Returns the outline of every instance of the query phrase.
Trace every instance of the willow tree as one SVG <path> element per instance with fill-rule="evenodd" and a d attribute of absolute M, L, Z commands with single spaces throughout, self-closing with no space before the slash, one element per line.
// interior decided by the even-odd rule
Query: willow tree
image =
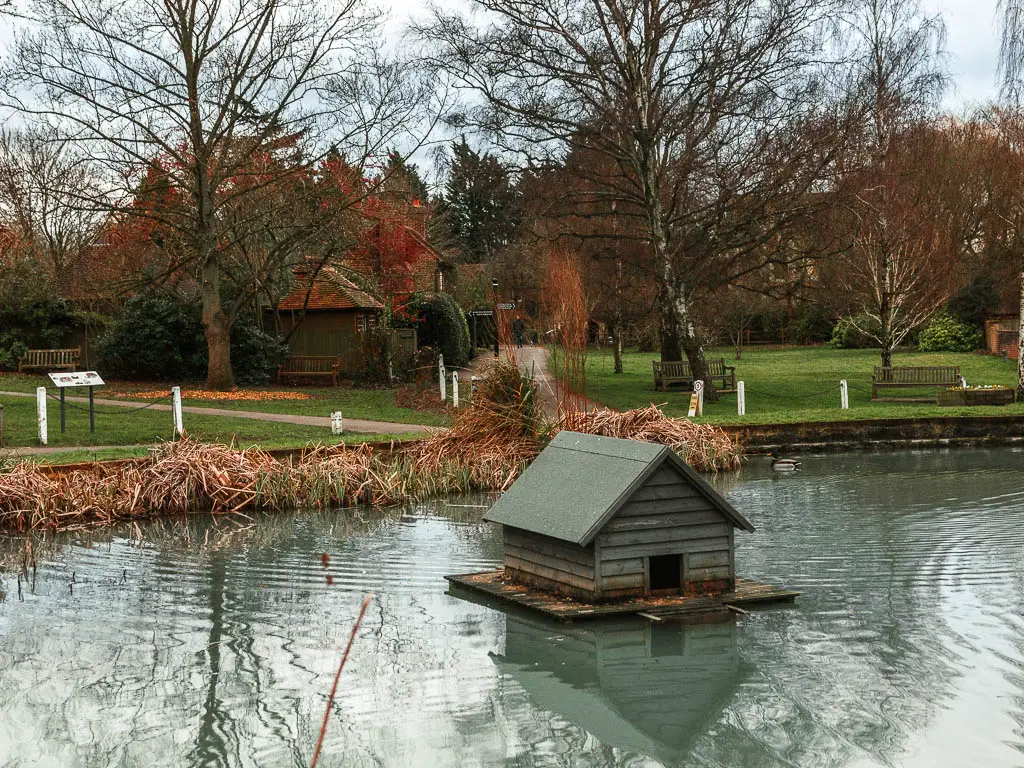
<path fill-rule="evenodd" d="M 999 71 L 1001 83 L 1001 95 L 1005 105 L 1000 122 L 1005 126 L 1011 126 L 1009 145 L 1017 155 L 1021 152 L 1020 135 L 1015 136 L 1012 127 L 1020 124 L 1024 91 L 1024 3 L 1019 0 L 1000 0 L 998 6 L 1002 19 L 1002 32 L 999 59 Z M 1024 248 L 1016 254 L 1019 267 L 1018 278 L 1020 290 L 1018 328 L 1018 369 L 1017 398 L 1024 398 Z M 1022 219 L 1021 211 L 1014 211 L 1006 213 L 1006 221 L 1015 224 Z"/>
<path fill-rule="evenodd" d="M 824 29 L 840 4 L 813 0 L 473 0 L 479 15 L 437 14 L 419 29 L 433 64 L 449 74 L 457 86 L 476 94 L 461 114 L 460 126 L 485 132 L 534 168 L 557 166 L 576 151 L 599 159 L 577 169 L 581 183 L 569 185 L 563 194 L 608 211 L 614 202 L 625 232 L 636 232 L 654 269 L 651 278 L 657 288 L 662 360 L 680 360 L 685 355 L 698 379 L 705 376 L 704 352 L 693 306 L 707 285 L 730 280 L 752 252 L 765 253 L 767 259 L 784 258 L 784 232 L 812 199 L 808 194 L 833 156 L 817 126 L 838 122 L 824 61 Z"/>
<path fill-rule="evenodd" d="M 17 34 L 1 73 L 5 104 L 29 118 L 59 127 L 102 172 L 102 193 L 81 202 L 126 215 L 159 215 L 161 223 L 175 230 L 188 260 L 178 268 L 191 269 L 199 285 L 208 355 L 208 386 L 217 390 L 234 387 L 229 345 L 232 314 L 224 309 L 225 251 L 235 246 L 224 220 L 239 229 L 238 216 L 226 216 L 227 210 L 246 210 L 245 197 L 258 195 L 263 202 L 276 198 L 267 190 L 306 172 L 333 146 L 356 168 L 377 163 L 391 144 L 402 143 L 402 133 L 420 125 L 414 116 L 429 100 L 401 67 L 383 61 L 375 47 L 380 15 L 361 0 L 89 0 L 36 0 L 29 9 L 30 22 Z M 159 162 L 182 197 L 178 206 L 143 212 L 131 202 L 139 180 L 153 162 Z M 253 179 L 250 172 L 286 136 L 295 141 L 294 158 Z M 266 216 L 261 206 L 247 207 Z"/>

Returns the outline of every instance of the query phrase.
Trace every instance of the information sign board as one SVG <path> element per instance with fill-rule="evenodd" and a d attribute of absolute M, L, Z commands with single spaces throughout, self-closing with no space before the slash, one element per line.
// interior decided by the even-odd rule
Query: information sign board
<path fill-rule="evenodd" d="M 76 386 L 103 386 L 104 383 L 100 376 L 94 371 L 86 371 L 82 372 L 68 372 L 52 373 L 48 374 L 50 378 L 56 387 L 60 388 Z"/>

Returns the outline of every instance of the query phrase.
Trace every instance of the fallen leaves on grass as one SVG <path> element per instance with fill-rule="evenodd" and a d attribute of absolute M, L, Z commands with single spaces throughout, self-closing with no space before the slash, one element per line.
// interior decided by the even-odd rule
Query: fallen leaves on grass
<path fill-rule="evenodd" d="M 281 391 L 237 390 L 229 392 L 210 391 L 199 389 L 181 390 L 182 398 L 188 400 L 264 402 L 269 401 L 292 401 L 318 399 L 318 395 L 297 391 Z M 111 393 L 114 397 L 147 400 L 153 400 L 170 396 L 170 389 L 165 390 L 115 391 Z"/>

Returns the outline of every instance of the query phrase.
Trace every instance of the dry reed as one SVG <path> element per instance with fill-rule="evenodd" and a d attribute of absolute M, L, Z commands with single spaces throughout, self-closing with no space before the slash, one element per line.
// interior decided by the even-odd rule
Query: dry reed
<path fill-rule="evenodd" d="M 513 360 L 501 359 L 486 373 L 471 404 L 458 412 L 450 429 L 436 431 L 425 441 L 380 452 L 369 446 L 312 447 L 296 461 L 282 462 L 255 448 L 243 450 L 186 439 L 157 446 L 148 460 L 113 468 L 52 474 L 32 463 L 19 463 L 0 472 L 0 531 L 67 530 L 163 515 L 230 514 L 300 508 L 322 508 L 368 504 L 379 506 L 473 491 L 504 491 L 554 435 L 564 429 L 654 442 L 670 446 L 699 471 L 713 471 L 738 467 L 741 449 L 718 427 L 665 417 L 657 407 L 625 412 L 564 410 L 554 425 L 542 421 L 535 382 L 521 373 Z"/>

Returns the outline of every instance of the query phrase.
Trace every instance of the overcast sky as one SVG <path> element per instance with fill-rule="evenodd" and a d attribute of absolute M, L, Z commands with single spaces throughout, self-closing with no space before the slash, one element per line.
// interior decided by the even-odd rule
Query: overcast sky
<path fill-rule="evenodd" d="M 940 13 L 945 21 L 948 35 L 947 48 L 949 56 L 948 63 L 953 86 L 946 99 L 947 108 L 956 112 L 994 99 L 998 94 L 996 74 L 999 38 L 996 12 L 997 0 L 921 0 L 925 13 Z M 399 35 L 411 14 L 421 17 L 427 4 L 424 0 L 377 0 L 386 6 L 390 2 L 391 9 L 389 31 Z M 459 7 L 459 0 L 439 0 L 443 7 Z"/>
<path fill-rule="evenodd" d="M 947 105 L 953 109 L 986 102 L 995 98 L 997 94 L 996 74 L 999 42 L 998 26 L 996 12 L 997 0 L 924 0 L 924 6 L 928 11 L 941 13 L 945 20 L 948 38 L 949 67 L 954 86 L 952 92 L 947 95 Z"/>

